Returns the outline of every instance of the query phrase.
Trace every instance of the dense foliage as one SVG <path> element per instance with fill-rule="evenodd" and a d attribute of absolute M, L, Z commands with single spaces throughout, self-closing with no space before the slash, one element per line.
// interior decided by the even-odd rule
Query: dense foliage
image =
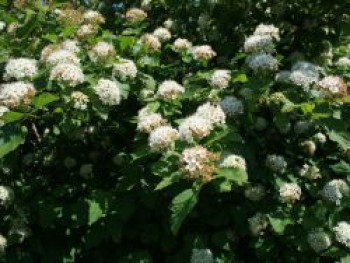
<path fill-rule="evenodd" d="M 350 79 L 350 52 L 346 30 L 346 4 L 317 0 L 311 7 L 306 0 L 288 5 L 282 1 L 260 1 L 254 6 L 251 1 L 223 2 L 179 1 L 126 1 L 119 3 L 112 1 L 50 1 L 0 0 L 0 116 L 0 208 L 3 219 L 0 223 L 0 255 L 3 262 L 285 262 L 350 262 L 350 133 L 349 129 L 350 101 L 347 90 Z M 205 14 L 207 19 L 204 27 L 191 20 L 199 13 Z M 306 23 L 307 17 L 313 21 L 307 31 L 294 25 Z"/>

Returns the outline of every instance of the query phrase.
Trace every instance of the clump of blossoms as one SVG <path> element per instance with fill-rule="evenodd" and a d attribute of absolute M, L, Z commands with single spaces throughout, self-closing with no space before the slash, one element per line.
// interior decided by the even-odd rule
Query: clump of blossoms
<path fill-rule="evenodd" d="M 158 113 L 149 113 L 151 114 L 142 115 L 138 117 L 137 130 L 144 133 L 149 133 L 160 126 L 162 126 L 166 122 L 164 118 Z"/>
<path fill-rule="evenodd" d="M 217 54 L 214 50 L 213 50 L 211 46 L 207 45 L 203 45 L 201 46 L 194 46 L 192 49 L 192 53 L 194 57 L 196 60 L 209 61 L 218 55 Z"/>
<path fill-rule="evenodd" d="M 340 179 L 335 179 L 328 182 L 327 182 L 322 191 L 322 196 L 326 199 L 337 204 L 338 206 L 343 198 L 343 197 L 348 196 L 350 193 L 350 189 L 348 185 L 344 180 Z"/>
<path fill-rule="evenodd" d="M 314 165 L 304 164 L 300 170 L 299 172 L 301 176 L 311 180 L 315 180 L 321 178 L 322 176 L 318 167 Z"/>
<path fill-rule="evenodd" d="M 157 37 L 152 34 L 144 34 L 140 39 L 140 43 L 144 45 L 147 49 L 154 52 L 154 51 L 158 51 L 161 47 L 161 43 Z"/>
<path fill-rule="evenodd" d="M 132 60 L 122 59 L 117 63 L 114 63 L 113 66 L 113 74 L 119 78 L 123 81 L 125 81 L 129 79 L 133 79 L 137 76 L 138 70 L 135 64 Z"/>
<path fill-rule="evenodd" d="M 249 227 L 250 230 L 252 234 L 256 236 L 259 235 L 260 235 L 267 229 L 268 225 L 268 221 L 267 216 L 261 213 L 256 213 L 254 216 L 248 219 Z"/>
<path fill-rule="evenodd" d="M 229 85 L 231 77 L 231 72 L 228 70 L 216 70 L 211 77 L 210 82 L 211 86 L 221 89 L 226 89 Z"/>
<path fill-rule="evenodd" d="M 226 116 L 224 111 L 223 110 L 220 105 L 216 105 L 209 102 L 206 103 L 198 107 L 195 113 L 196 116 L 202 117 L 208 119 L 213 126 L 220 126 L 226 123 Z"/>
<path fill-rule="evenodd" d="M 284 157 L 279 155 L 271 154 L 273 155 L 268 155 L 266 159 L 266 166 L 270 168 L 273 172 L 280 173 L 284 173 L 287 167 L 287 163 Z"/>
<path fill-rule="evenodd" d="M 317 231 L 313 231 L 308 234 L 307 239 L 308 242 L 310 246 L 314 251 L 318 253 L 323 251 L 329 248 L 331 245 L 332 244 L 330 236 L 326 233 L 322 231 L 318 230 Z"/>
<path fill-rule="evenodd" d="M 36 90 L 33 84 L 28 82 L 18 81 L 20 82 L 15 82 L 6 84 L 2 84 L 0 87 L 0 104 L 1 106 L 5 106 L 11 108 L 16 107 L 22 104 L 29 104 L 31 100 L 34 96 L 36 94 Z"/>
<path fill-rule="evenodd" d="M 3 31 L 6 27 L 6 23 L 2 21 L 0 21 L 0 31 Z"/>
<path fill-rule="evenodd" d="M 177 52 L 181 52 L 189 50 L 192 46 L 192 43 L 188 40 L 183 38 L 179 38 L 175 40 L 173 44 L 174 50 Z"/>
<path fill-rule="evenodd" d="M 346 57 L 342 57 L 338 59 L 335 63 L 336 66 L 344 68 L 349 68 L 350 66 L 350 58 Z"/>
<path fill-rule="evenodd" d="M 236 168 L 240 169 L 245 170 L 247 169 L 246 164 L 246 162 L 244 158 L 238 155 L 233 154 L 226 156 L 221 162 L 218 167 L 225 168 Z"/>
<path fill-rule="evenodd" d="M 257 26 L 253 34 L 253 35 L 268 36 L 269 36 L 275 40 L 278 41 L 280 40 L 280 35 L 279 28 L 278 28 L 273 25 L 272 25 L 261 24 Z"/>
<path fill-rule="evenodd" d="M 121 94 L 120 89 L 117 83 L 113 81 L 106 79 L 100 79 L 94 89 L 99 98 L 104 105 L 114 106 L 115 105 L 119 105 L 121 100 Z"/>
<path fill-rule="evenodd" d="M 79 91 L 76 91 L 72 92 L 70 97 L 72 102 L 73 102 L 73 108 L 80 110 L 86 110 L 88 106 L 89 101 L 90 101 L 88 96 L 83 93 Z"/>
<path fill-rule="evenodd" d="M 255 73 L 261 73 L 275 71 L 278 69 L 278 63 L 277 59 L 270 54 L 266 53 L 259 53 L 257 54 L 249 55 L 246 60 L 247 66 Z"/>
<path fill-rule="evenodd" d="M 76 40 L 66 39 L 68 40 L 63 41 L 59 46 L 60 49 L 63 49 L 74 53 L 77 54 L 80 52 L 79 42 Z"/>
<path fill-rule="evenodd" d="M 99 42 L 95 45 L 92 48 L 89 52 L 89 55 L 90 57 L 93 62 L 104 62 L 108 60 L 109 59 L 114 57 L 116 53 L 114 46 L 106 42 L 102 41 L 100 42 Z"/>
<path fill-rule="evenodd" d="M 49 66 L 53 67 L 57 65 L 65 63 L 66 64 L 71 64 L 78 65 L 80 64 L 80 60 L 75 53 L 64 49 L 58 49 L 52 53 L 47 57 L 46 61 Z"/>
<path fill-rule="evenodd" d="M 266 192 L 265 187 L 259 184 L 257 185 L 251 185 L 246 188 L 244 192 L 245 197 L 252 201 L 256 202 L 259 201 L 265 196 Z"/>
<path fill-rule="evenodd" d="M 182 153 L 180 157 L 180 168 L 183 172 L 185 177 L 190 179 L 197 180 L 204 182 L 207 182 L 213 179 L 213 174 L 216 168 L 215 165 L 215 161 L 217 161 L 218 157 L 217 155 L 211 152 L 203 146 L 196 146 L 194 147 L 185 149 Z"/>
<path fill-rule="evenodd" d="M 144 10 L 137 8 L 132 8 L 128 10 L 127 11 L 125 14 L 125 18 L 129 21 L 136 22 L 140 22 L 146 19 L 147 18 L 147 14 Z"/>
<path fill-rule="evenodd" d="M 335 237 L 337 241 L 338 242 L 342 244 L 348 248 L 350 248 L 350 225 L 348 222 L 342 221 L 341 221 L 333 228 L 334 234 L 335 232 Z"/>
<path fill-rule="evenodd" d="M 292 183 L 286 183 L 280 187 L 280 196 L 283 201 L 288 202 L 294 202 L 301 199 L 301 189 L 298 184 Z"/>
<path fill-rule="evenodd" d="M 199 140 L 209 135 L 212 131 L 213 127 L 210 121 L 206 118 L 199 116 L 194 115 L 187 118 L 180 124 L 179 129 L 180 138 L 186 141 L 191 142 L 194 140 Z"/>
<path fill-rule="evenodd" d="M 171 35 L 170 31 L 166 28 L 161 27 L 156 29 L 155 29 L 153 33 L 153 35 L 157 37 L 161 42 L 165 42 L 171 39 Z"/>
<path fill-rule="evenodd" d="M 14 197 L 14 192 L 11 187 L 5 186 L 0 186 L 0 206 L 5 207 L 7 207 L 13 203 Z"/>
<path fill-rule="evenodd" d="M 273 39 L 270 36 L 266 35 L 252 35 L 245 40 L 244 46 L 244 50 L 249 53 L 268 52 L 266 53 L 273 52 L 275 48 L 275 46 Z"/>
<path fill-rule="evenodd" d="M 156 151 L 157 152 L 166 150 L 178 139 L 179 135 L 178 131 L 170 126 L 159 126 L 150 133 L 149 140 L 149 145 L 152 151 Z"/>
<path fill-rule="evenodd" d="M 7 63 L 5 67 L 4 80 L 11 80 L 9 79 L 22 80 L 26 78 L 32 79 L 30 78 L 32 78 L 36 75 L 38 70 L 37 65 L 37 61 L 33 59 L 23 58 L 17 58 L 15 59 L 10 59 Z"/>
<path fill-rule="evenodd" d="M 96 25 L 88 24 L 83 24 L 85 25 L 81 25 L 77 31 L 76 36 L 80 39 L 85 39 L 94 35 L 97 33 L 98 29 Z"/>
<path fill-rule="evenodd" d="M 219 103 L 221 107 L 227 116 L 232 117 L 239 114 L 243 113 L 244 109 L 243 103 L 240 100 L 233 96 L 226 96 Z"/>
<path fill-rule="evenodd" d="M 4 106 L 0 106 L 0 128 L 5 124 L 1 119 L 1 118 L 5 113 L 10 111 L 10 110 L 9 108 Z"/>
<path fill-rule="evenodd" d="M 7 245 L 8 243 L 6 238 L 1 234 L 0 235 L 0 253 L 4 253 L 7 247 Z"/>
<path fill-rule="evenodd" d="M 324 94 L 325 97 L 345 97 L 347 94 L 347 85 L 343 78 L 342 78 L 338 76 L 327 76 L 317 83 L 317 88 L 321 90 Z"/>
<path fill-rule="evenodd" d="M 175 81 L 171 80 L 169 80 L 162 82 L 159 86 L 157 92 L 157 96 L 162 99 L 168 101 L 176 100 L 180 98 L 181 95 L 185 92 L 185 88 L 179 84 Z"/>
<path fill-rule="evenodd" d="M 70 87 L 76 87 L 76 86 L 81 84 L 85 81 L 85 77 L 83 72 L 81 68 L 78 65 L 69 63 L 60 63 L 53 68 L 50 73 L 50 79 L 53 80 L 63 83 L 69 86 Z"/>
<path fill-rule="evenodd" d="M 92 24 L 103 24 L 105 22 L 105 18 L 102 15 L 102 14 L 97 11 L 93 10 L 87 10 L 83 15 L 83 19 L 85 23 Z"/>

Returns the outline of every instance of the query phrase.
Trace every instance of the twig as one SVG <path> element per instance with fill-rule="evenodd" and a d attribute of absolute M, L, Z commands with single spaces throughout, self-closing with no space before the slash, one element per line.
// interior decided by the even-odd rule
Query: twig
<path fill-rule="evenodd" d="M 36 126 L 35 123 L 32 123 L 32 129 L 39 143 L 41 142 L 41 136 L 39 134 Z"/>

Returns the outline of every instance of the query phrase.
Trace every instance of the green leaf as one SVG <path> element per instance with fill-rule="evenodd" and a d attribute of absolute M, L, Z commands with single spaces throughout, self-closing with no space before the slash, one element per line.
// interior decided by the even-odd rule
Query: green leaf
<path fill-rule="evenodd" d="M 239 74 L 235 76 L 234 75 L 233 82 L 237 82 L 244 83 L 248 81 L 248 79 L 246 75 L 247 74 Z"/>
<path fill-rule="evenodd" d="M 59 96 L 49 93 L 42 93 L 42 94 L 38 96 L 33 99 L 33 104 L 36 109 L 40 109 L 44 107 L 45 106 L 49 105 L 51 103 L 59 100 Z"/>
<path fill-rule="evenodd" d="M 342 258 L 341 257 L 340 263 L 350 263 L 350 255 L 348 255 L 346 256 Z"/>
<path fill-rule="evenodd" d="M 108 209 L 109 203 L 111 197 L 110 193 L 99 190 L 98 190 L 93 193 L 91 198 L 88 202 L 89 208 L 89 217 L 88 224 L 91 225 L 98 221 L 100 218 L 104 217 Z"/>
<path fill-rule="evenodd" d="M 345 132 L 340 132 L 332 131 L 328 133 L 330 140 L 336 143 L 344 150 L 345 150 L 350 147 L 350 134 Z"/>
<path fill-rule="evenodd" d="M 235 182 L 237 185 L 241 186 L 248 182 L 248 176 L 246 171 L 242 169 L 236 168 L 221 168 L 223 169 L 218 169 L 216 173 L 218 178 L 222 178 L 222 177 L 228 180 L 229 181 Z"/>
<path fill-rule="evenodd" d="M 99 203 L 92 200 L 89 200 L 89 220 L 88 224 L 91 225 L 96 222 L 105 215 Z"/>
<path fill-rule="evenodd" d="M 25 116 L 25 114 L 18 112 L 11 112 L 13 111 L 9 112 L 4 113 L 4 114 L 1 118 L 4 123 L 9 124 L 7 123 L 15 122 L 24 118 Z"/>
<path fill-rule="evenodd" d="M 171 216 L 170 220 L 171 226 L 171 231 L 176 235 L 182 224 L 186 218 L 191 212 L 195 206 L 198 200 L 198 193 L 196 192 L 192 189 L 188 189 L 175 196 L 172 202 L 170 208 L 172 213 Z"/>
<path fill-rule="evenodd" d="M 292 224 L 292 220 L 290 218 L 286 218 L 274 216 L 268 216 L 269 221 L 274 231 L 278 234 L 283 234 L 285 230 L 288 225 Z"/>
<path fill-rule="evenodd" d="M 331 166 L 331 168 L 333 171 L 333 172 L 337 174 L 348 175 L 350 174 L 350 164 L 345 162 L 346 161 L 340 161 L 340 162 L 336 164 Z"/>
<path fill-rule="evenodd" d="M 0 130 L 0 158 L 4 157 L 4 156 L 18 148 L 19 146 L 25 142 L 25 138 L 27 131 L 18 127 L 6 126 Z"/>
<path fill-rule="evenodd" d="M 179 180 L 179 173 L 174 172 L 171 176 L 163 178 L 161 182 L 156 186 L 155 190 L 158 191 L 156 190 L 161 190 L 171 185 Z"/>

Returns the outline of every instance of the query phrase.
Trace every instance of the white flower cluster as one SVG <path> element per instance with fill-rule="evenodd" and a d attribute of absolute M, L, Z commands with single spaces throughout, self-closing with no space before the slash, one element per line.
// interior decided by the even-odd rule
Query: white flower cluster
<path fill-rule="evenodd" d="M 158 38 L 160 42 L 165 42 L 171 39 L 171 34 L 169 30 L 166 28 L 160 27 L 156 29 L 155 29 L 153 33 L 153 35 L 157 37 Z"/>
<path fill-rule="evenodd" d="M 174 46 L 174 50 L 178 52 L 186 51 L 187 50 L 191 48 L 192 47 L 192 43 L 189 40 L 181 38 L 179 38 L 175 40 L 173 46 Z"/>
<path fill-rule="evenodd" d="M 13 79 L 18 80 L 22 80 L 26 78 L 32 78 L 36 75 L 38 70 L 37 67 L 37 61 L 33 59 L 23 58 L 17 58 L 15 59 L 10 59 L 7 63 L 5 67 L 4 80 L 8 80 Z"/>
<path fill-rule="evenodd" d="M 274 71 L 278 70 L 278 62 L 276 58 L 271 54 L 275 49 L 275 42 L 279 40 L 279 29 L 272 25 L 268 25 L 260 24 L 255 30 L 254 34 L 247 38 L 244 44 L 244 49 L 247 53 L 251 53 L 246 59 L 246 63 L 249 68 L 255 73 L 262 73 Z"/>
<path fill-rule="evenodd" d="M 0 118 L 1 120 L 1 118 L 5 113 L 10 111 L 8 107 L 2 106 L 0 106 Z M 1 127 L 5 124 L 4 121 L 0 120 L 0 128 Z"/>
<path fill-rule="evenodd" d="M 221 107 L 227 116 L 231 117 L 236 115 L 239 114 L 243 113 L 244 109 L 243 103 L 240 100 L 233 96 L 226 96 L 219 103 Z"/>
<path fill-rule="evenodd" d="M 196 116 L 202 117 L 209 120 L 212 125 L 215 126 L 220 126 L 226 123 L 226 117 L 225 113 L 220 105 L 215 105 L 209 102 L 206 103 L 198 107 L 195 113 Z"/>
<path fill-rule="evenodd" d="M 97 24 L 101 24 L 105 22 L 105 18 L 97 11 L 93 10 L 87 10 L 83 15 L 84 22 L 86 23 Z"/>
<path fill-rule="evenodd" d="M 166 150 L 172 145 L 174 141 L 178 139 L 179 135 L 179 132 L 175 129 L 170 126 L 159 126 L 150 133 L 149 140 L 149 145 L 152 151 L 156 151 L 157 152 Z"/>
<path fill-rule="evenodd" d="M 47 64 L 52 67 L 53 67 L 60 64 L 71 64 L 78 65 L 80 64 L 80 60 L 74 52 L 64 49 L 59 49 L 50 54 L 46 60 Z"/>
<path fill-rule="evenodd" d="M 247 169 L 246 164 L 246 162 L 244 158 L 238 155 L 233 154 L 226 156 L 221 162 L 218 167 L 225 168 L 236 168 L 240 169 L 245 170 Z"/>
<path fill-rule="evenodd" d="M 130 21 L 135 22 L 139 22 L 145 20 L 147 18 L 147 14 L 144 10 L 137 8 L 132 8 L 126 11 L 125 18 Z"/>
<path fill-rule="evenodd" d="M 254 216 L 248 219 L 249 227 L 249 228 L 253 235 L 258 236 L 256 235 L 261 235 L 266 229 L 268 226 L 268 221 L 267 216 L 261 213 L 256 213 Z"/>
<path fill-rule="evenodd" d="M 335 179 L 328 182 L 327 182 L 322 191 L 322 196 L 326 199 L 339 205 L 344 196 L 348 196 L 350 193 L 350 189 L 348 185 L 344 180 L 340 179 Z"/>
<path fill-rule="evenodd" d="M 113 45 L 103 41 L 101 41 L 92 47 L 93 48 L 89 51 L 89 55 L 92 61 L 95 62 L 104 62 L 110 58 L 112 58 L 114 57 L 116 53 L 115 49 Z"/>
<path fill-rule="evenodd" d="M 72 40 L 68 39 L 64 41 L 60 44 L 59 48 L 62 49 L 72 52 L 76 54 L 80 52 L 79 42 L 75 40 Z"/>
<path fill-rule="evenodd" d="M 6 27 L 6 23 L 2 21 L 0 21 L 0 31 L 3 31 Z"/>
<path fill-rule="evenodd" d="M 113 74 L 119 78 L 123 81 L 125 81 L 129 79 L 133 79 L 137 76 L 138 70 L 135 64 L 132 60 L 125 59 L 121 59 L 121 61 L 113 64 Z"/>
<path fill-rule="evenodd" d="M 32 83 L 19 81 L 20 82 L 15 82 L 1 85 L 0 88 L 0 104 L 1 106 L 5 106 L 11 108 L 16 107 L 22 104 L 28 104 L 33 96 L 36 94 L 36 89 L 35 89 L 33 84 Z"/>
<path fill-rule="evenodd" d="M 318 133 L 313 136 L 316 141 L 317 142 L 321 144 L 322 144 L 326 143 L 327 139 L 326 135 L 320 132 Z"/>
<path fill-rule="evenodd" d="M 317 87 L 323 91 L 325 97 L 343 97 L 347 95 L 347 85 L 345 81 L 340 77 L 336 76 L 327 76 L 317 83 Z"/>
<path fill-rule="evenodd" d="M 298 184 L 292 183 L 286 183 L 280 187 L 280 195 L 282 200 L 288 202 L 293 202 L 301 199 L 301 189 Z"/>
<path fill-rule="evenodd" d="M 333 229 L 335 233 L 335 237 L 338 242 L 342 244 L 348 248 L 350 248 L 350 225 L 348 222 L 342 221 L 338 223 Z"/>
<path fill-rule="evenodd" d="M 192 53 L 195 59 L 198 60 L 208 61 L 214 58 L 217 54 L 212 48 L 211 46 L 207 45 L 204 45 L 200 46 L 194 46 L 192 49 Z"/>
<path fill-rule="evenodd" d="M 145 34 L 140 38 L 140 42 L 145 46 L 151 51 L 158 51 L 161 47 L 161 43 L 157 37 L 152 34 Z"/>
<path fill-rule="evenodd" d="M 73 103 L 73 107 L 76 109 L 81 110 L 86 110 L 88 106 L 89 101 L 90 101 L 88 96 L 83 93 L 79 91 L 76 91 L 72 92 L 70 97 Z"/>
<path fill-rule="evenodd" d="M 64 83 L 70 87 L 75 87 L 80 84 L 84 82 L 85 78 L 84 74 L 82 70 L 78 65 L 69 63 L 61 63 L 57 65 L 51 70 L 50 77 L 51 80 L 55 80 Z"/>
<path fill-rule="evenodd" d="M 180 138 L 188 142 L 192 142 L 194 140 L 199 140 L 209 135 L 212 131 L 213 127 L 210 121 L 203 117 L 194 115 L 187 118 L 180 124 L 179 129 Z"/>
<path fill-rule="evenodd" d="M 221 89 L 226 89 L 229 85 L 231 78 L 231 72 L 228 70 L 216 70 L 211 77 L 210 82 L 211 86 Z"/>
<path fill-rule="evenodd" d="M 196 146 L 194 147 L 185 149 L 182 153 L 180 159 L 180 166 L 182 170 L 186 175 L 190 179 L 198 179 L 205 182 L 212 180 L 212 175 L 216 167 L 211 163 L 217 159 L 217 156 L 202 146 Z"/>
<path fill-rule="evenodd" d="M 137 130 L 144 133 L 149 133 L 160 126 L 161 126 L 165 123 L 165 119 L 158 113 L 149 113 L 151 114 L 141 115 L 138 117 Z"/>
<path fill-rule="evenodd" d="M 97 31 L 98 29 L 95 25 L 91 24 L 85 24 L 80 26 L 76 34 L 79 39 L 82 39 L 87 38 L 94 35 Z"/>
<path fill-rule="evenodd" d="M 4 253 L 7 247 L 7 245 L 8 243 L 6 238 L 1 234 L 0 235 L 0 253 Z"/>
<path fill-rule="evenodd" d="M 265 195 L 266 193 L 265 189 L 262 185 L 258 184 L 260 185 L 249 186 L 245 189 L 244 193 L 245 197 L 252 201 L 257 202 L 261 200 Z"/>
<path fill-rule="evenodd" d="M 12 204 L 12 203 L 14 199 L 14 190 L 13 192 L 12 188 L 5 186 L 0 186 L 0 206 L 7 207 Z"/>
<path fill-rule="evenodd" d="M 331 239 L 328 234 L 322 231 L 318 230 L 317 231 L 313 231 L 308 234 L 307 239 L 308 242 L 310 246 L 314 251 L 318 253 L 323 251 L 330 247 L 332 243 L 331 240 Z"/>
<path fill-rule="evenodd" d="M 168 80 L 161 83 L 158 88 L 157 95 L 161 99 L 169 101 L 176 100 L 185 92 L 185 88 L 176 82 L 177 81 Z"/>
<path fill-rule="evenodd" d="M 273 172 L 280 173 L 284 173 L 287 167 L 287 163 L 284 157 L 279 155 L 271 154 L 273 155 L 268 155 L 266 161 L 266 166 L 270 168 Z"/>
<path fill-rule="evenodd" d="M 348 57 L 342 57 L 338 59 L 335 64 L 336 66 L 344 68 L 350 68 L 350 58 Z"/>
<path fill-rule="evenodd" d="M 315 180 L 321 178 L 322 176 L 318 167 L 314 165 L 304 164 L 300 170 L 299 172 L 301 176 L 311 180 Z"/>
<path fill-rule="evenodd" d="M 106 79 L 100 79 L 94 89 L 99 98 L 102 102 L 105 105 L 109 105 L 111 106 L 120 104 L 121 98 L 121 94 L 120 89 L 117 83 L 113 81 Z"/>

